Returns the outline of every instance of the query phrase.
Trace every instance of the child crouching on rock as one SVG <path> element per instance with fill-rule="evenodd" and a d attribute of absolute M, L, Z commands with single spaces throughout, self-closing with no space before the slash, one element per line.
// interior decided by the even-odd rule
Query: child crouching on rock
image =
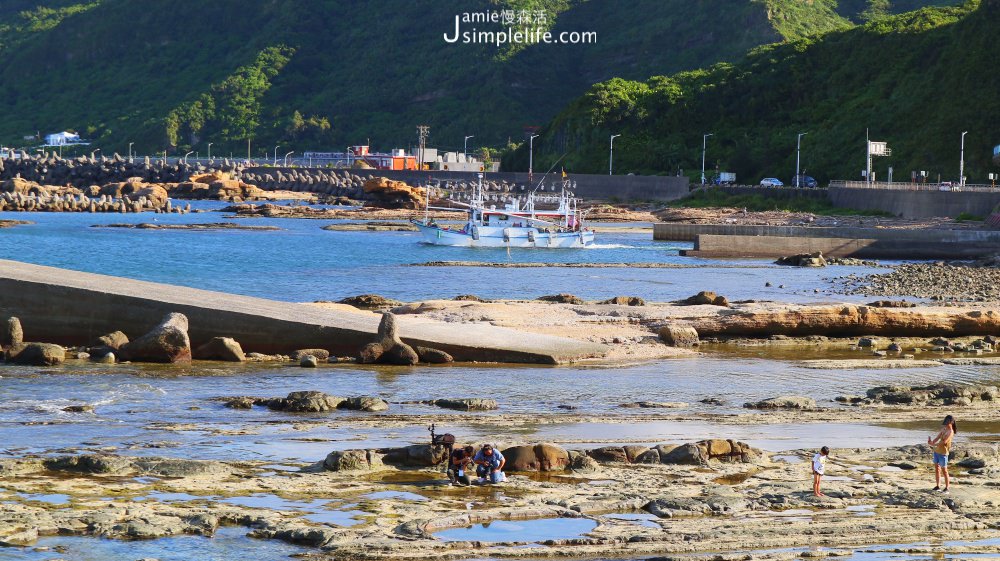
<path fill-rule="evenodd" d="M 826 460 L 830 452 L 829 447 L 823 446 L 819 452 L 820 453 L 815 454 L 812 461 L 813 483 L 813 488 L 814 496 L 819 497 L 827 496 L 822 493 L 820 487 L 821 483 L 821 479 L 825 472 L 825 468 Z"/>

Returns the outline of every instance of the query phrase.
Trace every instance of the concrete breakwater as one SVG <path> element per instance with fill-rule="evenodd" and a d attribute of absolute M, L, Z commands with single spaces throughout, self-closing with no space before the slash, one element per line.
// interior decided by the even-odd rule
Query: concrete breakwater
<path fill-rule="evenodd" d="M 654 225 L 654 239 L 666 241 L 695 241 L 695 248 L 682 253 L 689 256 L 708 257 L 781 257 L 793 254 L 820 251 L 825 255 L 842 257 L 905 259 L 974 259 L 986 254 L 1000 252 L 1000 231 L 984 230 L 909 229 L 832 227 L 777 226 L 660 223 Z"/>
<path fill-rule="evenodd" d="M 402 170 L 338 170 L 318 168 L 277 168 L 251 167 L 243 170 L 240 177 L 265 189 L 280 189 L 352 196 L 346 189 L 355 189 L 369 177 L 381 177 L 414 185 L 431 187 L 433 197 L 436 188 L 447 193 L 467 194 L 478 180 L 475 174 L 463 172 Z M 689 193 L 689 180 L 685 177 L 661 176 L 613 176 L 597 174 L 571 174 L 569 178 L 572 192 L 580 198 L 589 199 L 646 200 L 666 201 L 678 199 Z M 483 184 L 489 200 L 501 202 L 534 191 L 539 195 L 557 195 L 562 186 L 562 178 L 557 174 L 536 174 L 529 178 L 528 173 L 512 172 L 485 173 Z"/>
<path fill-rule="evenodd" d="M 178 311 L 189 319 L 191 345 L 198 346 L 218 337 L 234 337 L 248 350 L 266 353 L 285 353 L 304 348 L 323 348 L 340 355 L 352 355 L 363 345 L 369 343 L 378 331 L 380 316 L 367 312 L 322 309 L 317 307 L 40 266 L 0 259 L 0 316 L 16 316 L 25 321 L 25 340 L 39 340 L 66 345 L 84 345 L 110 332 L 145 333 L 167 314 Z M 552 364 L 605 355 L 607 349 L 602 345 L 487 326 L 453 325 L 402 317 L 398 333 L 407 344 L 444 350 L 460 361 L 516 362 Z"/>
<path fill-rule="evenodd" d="M 190 204 L 175 207 L 168 201 L 163 202 L 141 195 L 133 199 L 128 197 L 116 198 L 104 195 L 94 198 L 82 194 L 36 194 L 26 195 L 19 193 L 0 193 L 0 211 L 49 212 L 79 212 L 102 213 L 110 212 L 121 213 L 137 213 L 145 211 L 162 212 L 190 212 Z"/>
<path fill-rule="evenodd" d="M 117 154 L 110 157 L 102 156 L 98 158 L 83 157 L 70 159 L 51 155 L 40 155 L 14 159 L 0 158 L 0 180 L 19 178 L 44 185 L 69 186 L 83 189 L 93 185 L 103 185 L 114 182 L 122 182 L 138 176 L 144 183 L 180 183 L 188 180 L 193 174 L 204 173 L 210 169 L 200 164 L 188 164 L 181 162 L 171 164 L 147 157 L 141 160 L 125 158 Z M 210 166 L 213 171 L 234 172 L 241 166 L 227 160 L 223 160 Z"/>

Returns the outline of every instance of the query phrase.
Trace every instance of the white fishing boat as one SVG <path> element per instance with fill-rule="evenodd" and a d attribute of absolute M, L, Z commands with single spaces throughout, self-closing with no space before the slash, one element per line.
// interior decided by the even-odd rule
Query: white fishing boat
<path fill-rule="evenodd" d="M 482 174 L 479 174 L 479 183 L 475 190 L 470 204 L 454 202 L 464 208 L 431 207 L 426 203 L 424 220 L 412 220 L 421 233 L 424 243 L 436 245 L 464 247 L 579 248 L 594 244 L 595 235 L 593 231 L 585 227 L 582 215 L 577 206 L 577 199 L 568 196 L 564 186 L 558 199 L 558 207 L 553 210 L 540 210 L 535 208 L 535 198 L 533 193 L 529 194 L 523 208 L 519 198 L 499 209 L 494 204 L 487 208 L 482 187 Z M 465 225 L 441 225 L 428 217 L 429 210 L 437 210 L 461 212 L 466 214 Z"/>

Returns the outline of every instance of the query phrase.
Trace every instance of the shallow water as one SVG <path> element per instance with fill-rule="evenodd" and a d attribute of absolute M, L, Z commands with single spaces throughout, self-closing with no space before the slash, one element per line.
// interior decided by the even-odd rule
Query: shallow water
<path fill-rule="evenodd" d="M 446 541 L 521 542 L 537 542 L 547 540 L 568 539 L 580 537 L 594 529 L 598 524 L 592 520 L 583 518 L 552 518 L 544 519 L 509 521 L 498 521 L 482 524 L 478 524 L 465 528 L 457 528 L 440 531 L 433 534 L 439 539 Z"/>
<path fill-rule="evenodd" d="M 276 540 L 259 540 L 246 537 L 248 528 L 220 528 L 212 538 L 197 536 L 178 536 L 153 540 L 125 541 L 83 537 L 61 536 L 40 538 L 36 545 L 29 547 L 0 547 L 0 561 L 46 561 L 58 559 L 77 561 L 133 561 L 137 559 L 152 558 L 161 561 L 232 561 L 244 559 L 288 559 L 295 554 L 310 550 Z"/>
<path fill-rule="evenodd" d="M 66 449 L 97 450 L 111 446 L 123 454 L 261 460 L 277 463 L 318 461 L 333 449 L 375 447 L 424 442 L 428 436 L 423 426 L 385 429 L 348 425 L 329 427 L 320 421 L 366 418 L 373 414 L 344 411 L 316 414 L 274 412 L 262 406 L 249 410 L 228 409 L 216 398 L 235 395 L 283 396 L 294 390 L 318 390 L 341 396 L 378 395 L 393 403 L 388 414 L 435 414 L 447 418 L 439 427 L 467 440 L 498 434 L 489 418 L 499 414 L 547 415 L 598 414 L 631 420 L 623 424 L 563 423 L 526 424 L 512 429 L 520 438 L 592 443 L 632 440 L 639 442 L 676 442 L 726 435 L 775 451 L 814 446 L 819 439 L 832 446 L 908 444 L 934 424 L 860 427 L 835 424 L 720 426 L 711 422 L 642 421 L 648 413 L 747 413 L 742 403 L 790 393 L 813 396 L 822 406 L 841 407 L 832 401 L 837 395 L 861 393 L 872 385 L 929 383 L 944 380 L 966 383 L 1000 380 L 1000 366 L 951 366 L 929 369 L 857 370 L 817 370 L 801 368 L 792 362 L 703 356 L 698 358 L 666 360 L 620 367 L 598 366 L 535 367 L 462 365 L 453 367 L 369 368 L 346 365 L 331 365 L 309 370 L 283 365 L 259 366 L 204 365 L 186 366 L 99 365 L 76 362 L 53 368 L 4 366 L 0 371 L 0 455 L 53 452 Z M 440 397 L 492 397 L 500 403 L 499 411 L 473 414 L 451 412 L 427 405 L 394 403 Z M 644 400 L 688 403 L 687 408 L 666 410 L 623 408 L 619 404 Z M 95 414 L 68 413 L 61 410 L 69 404 L 94 404 Z M 304 421 L 317 422 L 305 430 L 292 430 L 292 424 Z M 709 397 L 724 400 L 723 406 L 699 403 Z M 569 403 L 579 409 L 568 413 L 557 407 Z"/>
<path fill-rule="evenodd" d="M 335 300 L 352 295 L 375 292 L 406 301 L 474 293 L 487 298 L 530 298 L 560 292 L 571 292 L 585 298 L 602 299 L 622 294 L 637 295 L 656 302 L 684 298 L 706 287 L 734 300 L 755 298 L 793 301 L 856 300 L 860 297 L 812 293 L 814 288 L 827 289 L 827 278 L 870 271 L 865 267 L 832 267 L 824 269 L 778 267 L 765 260 L 724 261 L 679 257 L 678 249 L 692 247 L 690 243 L 653 242 L 651 233 L 601 233 L 596 248 L 581 250 L 518 250 L 440 247 L 421 244 L 416 232 L 350 232 L 324 231 L 320 227 L 343 220 L 243 218 L 225 218 L 223 213 L 161 214 L 18 213 L 0 212 L 0 219 L 32 220 L 35 224 L 0 230 L 0 258 L 289 301 Z M 505 269 L 474 267 L 406 267 L 410 264 L 441 260 L 503 262 L 657 262 L 707 266 L 694 269 Z M 155 222 L 163 225 L 234 221 L 240 224 L 278 226 L 280 231 L 202 231 L 90 228 L 98 224 Z M 194 208 L 219 209 L 227 205 L 217 202 L 193 201 Z M 774 287 L 764 288 L 765 281 L 773 281 Z"/>

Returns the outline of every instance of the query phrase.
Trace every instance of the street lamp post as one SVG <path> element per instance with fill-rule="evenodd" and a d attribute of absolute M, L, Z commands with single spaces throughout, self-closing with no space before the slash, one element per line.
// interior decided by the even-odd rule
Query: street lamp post
<path fill-rule="evenodd" d="M 463 153 L 464 157 L 466 160 L 468 159 L 467 154 L 467 143 L 470 138 L 474 138 L 474 135 L 469 135 L 464 137 L 464 142 Z"/>
<path fill-rule="evenodd" d="M 797 151 L 796 166 L 795 187 L 800 187 L 801 180 L 800 169 L 801 138 L 809 133 L 799 133 L 797 139 Z"/>
<path fill-rule="evenodd" d="M 208 149 L 208 159 L 210 162 L 212 158 L 211 153 L 211 147 L 213 143 L 209 142 L 207 145 Z"/>
<path fill-rule="evenodd" d="M 609 160 L 609 175 L 612 175 L 613 165 L 613 143 L 615 138 L 621 136 L 621 134 L 617 134 L 615 135 L 611 135 L 610 139 Z"/>
<path fill-rule="evenodd" d="M 704 186 L 706 178 L 705 175 L 705 165 L 707 146 L 707 138 L 714 135 L 712 133 L 708 133 L 703 135 L 703 155 L 702 159 L 701 180 L 701 185 Z"/>
<path fill-rule="evenodd" d="M 128 146 L 128 152 L 130 161 L 132 158 L 132 148 L 134 144 L 134 142 L 130 142 Z"/>
<path fill-rule="evenodd" d="M 187 162 L 188 156 L 193 153 L 194 153 L 194 151 L 190 151 L 186 153 L 183 158 L 183 162 L 186 166 Z"/>
<path fill-rule="evenodd" d="M 528 168 L 529 181 L 531 181 L 533 176 L 533 142 L 534 138 L 538 137 L 540 135 L 531 135 L 529 138 L 529 170 Z"/>
<path fill-rule="evenodd" d="M 102 149 L 98 148 L 94 150 L 93 150 L 91 154 L 91 159 L 95 159 L 96 157 L 96 153 L 102 151 L 100 150 Z"/>
<path fill-rule="evenodd" d="M 288 159 L 290 155 L 294 153 L 294 151 L 289 151 L 284 157 L 284 166 L 287 167 L 288 167 Z"/>
<path fill-rule="evenodd" d="M 959 182 L 960 186 L 964 187 L 965 183 L 964 168 L 964 140 L 966 135 L 969 131 L 966 131 L 961 134 L 961 152 L 960 171 L 960 175 Z"/>
<path fill-rule="evenodd" d="M 280 145 L 276 146 L 275 147 L 274 152 L 273 165 L 276 166 L 277 166 L 277 155 L 278 149 Z"/>

